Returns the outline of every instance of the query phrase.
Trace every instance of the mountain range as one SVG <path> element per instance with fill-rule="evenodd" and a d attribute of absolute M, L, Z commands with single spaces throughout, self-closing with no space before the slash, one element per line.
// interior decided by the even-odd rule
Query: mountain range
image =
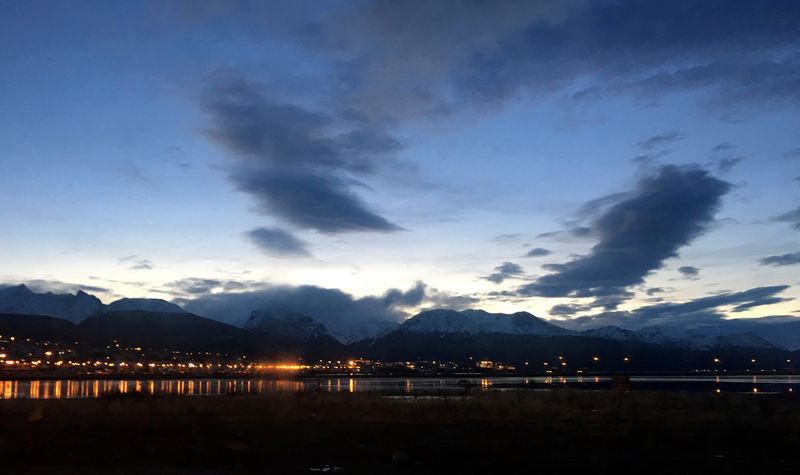
<path fill-rule="evenodd" d="M 312 316 L 286 311 L 278 312 L 255 308 L 242 326 L 235 326 L 186 312 L 177 305 L 160 299 L 121 299 L 106 305 L 93 296 L 81 291 L 72 294 L 35 293 L 23 285 L 0 288 L 0 329 L 0 334 L 11 332 L 49 339 L 79 339 L 99 347 L 115 339 L 121 344 L 159 349 L 172 348 L 183 351 L 213 351 L 229 353 L 245 353 L 263 357 L 293 356 L 331 358 L 354 356 L 401 360 L 417 358 L 458 360 L 467 357 L 516 360 L 544 358 L 554 353 L 571 353 L 576 358 L 585 358 L 590 353 L 637 355 L 637 361 L 687 363 L 683 358 L 706 358 L 709 351 L 719 353 L 725 349 L 742 348 L 776 355 L 776 362 L 790 351 L 800 349 L 800 319 L 773 319 L 729 320 L 699 329 L 689 329 L 678 326 L 661 326 L 632 330 L 609 326 L 580 331 L 566 329 L 525 312 L 511 314 L 491 313 L 480 310 L 425 310 L 399 324 L 388 322 L 347 341 L 340 341 Z"/>

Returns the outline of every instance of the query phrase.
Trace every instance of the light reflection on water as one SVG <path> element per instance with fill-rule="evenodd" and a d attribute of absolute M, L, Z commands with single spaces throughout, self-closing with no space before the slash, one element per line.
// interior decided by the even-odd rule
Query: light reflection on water
<path fill-rule="evenodd" d="M 471 390 L 480 391 L 493 391 L 525 388 L 538 389 L 563 386 L 602 389 L 608 387 L 611 378 L 603 376 L 585 378 L 581 376 L 539 377 L 453 378 L 313 378 L 296 380 L 208 379 L 146 380 L 0 380 L 0 399 L 61 399 L 94 398 L 114 395 L 135 393 L 150 395 L 191 396 L 283 392 L 321 391 L 326 392 L 368 392 L 373 391 L 415 394 Z M 699 390 L 713 392 L 792 392 L 792 386 L 800 383 L 800 378 L 784 375 L 755 377 L 747 376 L 649 376 L 631 377 L 632 387 L 684 390 Z"/>

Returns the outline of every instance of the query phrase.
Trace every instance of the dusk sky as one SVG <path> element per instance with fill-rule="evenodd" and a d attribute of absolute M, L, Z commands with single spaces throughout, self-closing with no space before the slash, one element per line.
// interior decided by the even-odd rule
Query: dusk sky
<path fill-rule="evenodd" d="M 196 311 L 249 298 L 311 299 L 314 293 L 369 303 L 393 319 L 429 307 L 476 308 L 500 312 L 528 311 L 542 318 L 575 319 L 571 325 L 615 324 L 634 328 L 647 322 L 800 315 L 800 4 L 796 1 L 318 1 L 0 1 L 0 282 L 59 292 L 87 291 L 108 302 L 122 296 L 164 298 Z"/>

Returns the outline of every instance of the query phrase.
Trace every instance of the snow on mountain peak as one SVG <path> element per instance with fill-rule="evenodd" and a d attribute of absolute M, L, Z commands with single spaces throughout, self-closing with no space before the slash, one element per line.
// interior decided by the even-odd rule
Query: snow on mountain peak
<path fill-rule="evenodd" d="M 470 334 L 491 333 L 526 334 L 546 336 L 571 334 L 571 332 L 546 322 L 526 312 L 518 312 L 513 314 L 489 313 L 482 310 L 469 310 L 459 311 L 440 309 L 424 311 L 402 323 L 399 328 L 403 331 L 418 333 L 465 333 Z"/>

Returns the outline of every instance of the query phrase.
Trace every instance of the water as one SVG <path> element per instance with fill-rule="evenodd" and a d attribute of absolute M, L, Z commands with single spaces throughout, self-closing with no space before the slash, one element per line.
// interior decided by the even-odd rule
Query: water
<path fill-rule="evenodd" d="M 415 395 L 438 393 L 463 393 L 467 391 L 497 391 L 518 389 L 545 390 L 565 387 L 585 389 L 610 389 L 612 378 L 603 376 L 567 376 L 561 377 L 432 378 L 314 378 L 294 380 L 224 379 L 123 380 L 0 380 L 0 399 L 61 399 L 94 398 L 123 394 L 190 396 L 316 391 L 329 392 L 380 392 Z M 800 376 L 782 375 L 765 376 L 631 376 L 631 390 L 683 390 L 709 392 L 730 392 L 767 393 L 792 392 L 796 387 L 800 392 Z"/>

